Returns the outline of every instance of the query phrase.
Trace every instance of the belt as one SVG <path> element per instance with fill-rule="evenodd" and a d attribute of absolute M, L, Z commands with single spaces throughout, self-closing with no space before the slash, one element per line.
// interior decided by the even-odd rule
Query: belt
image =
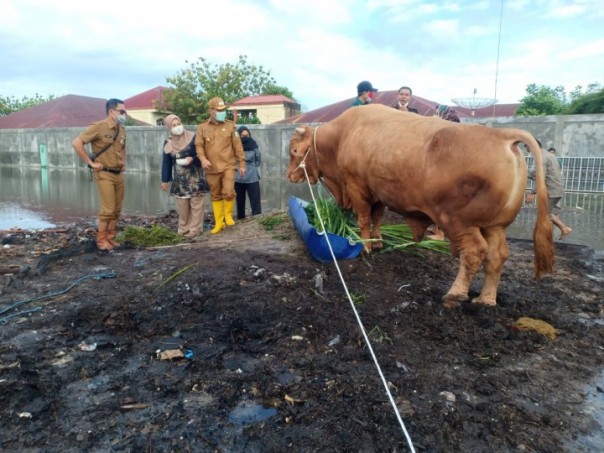
<path fill-rule="evenodd" d="M 108 172 L 114 174 L 118 174 L 122 173 L 122 169 L 111 168 L 107 167 L 104 167 L 100 170 L 103 171 Z"/>

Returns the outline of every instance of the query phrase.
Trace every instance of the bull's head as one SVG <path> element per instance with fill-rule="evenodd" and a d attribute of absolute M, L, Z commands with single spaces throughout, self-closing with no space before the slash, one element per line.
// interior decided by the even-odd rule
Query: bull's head
<path fill-rule="evenodd" d="M 319 178 L 319 171 L 316 164 L 317 160 L 313 142 L 313 129 L 308 126 L 301 126 L 296 128 L 290 142 L 289 148 L 290 162 L 288 167 L 287 176 L 290 181 L 294 183 L 302 182 L 307 178 L 301 166 L 303 162 L 311 184 L 316 184 Z"/>

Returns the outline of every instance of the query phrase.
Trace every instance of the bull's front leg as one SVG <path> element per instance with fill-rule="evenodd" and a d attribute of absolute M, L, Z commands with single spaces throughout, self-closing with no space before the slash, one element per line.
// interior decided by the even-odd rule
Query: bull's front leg
<path fill-rule="evenodd" d="M 357 221 L 360 231 L 360 236 L 364 246 L 364 253 L 368 254 L 372 250 L 370 230 L 370 221 L 369 208 L 363 213 L 357 213 Z"/>
<path fill-rule="evenodd" d="M 381 224 L 383 217 L 385 209 L 385 205 L 382 203 L 376 203 L 372 205 L 371 214 L 371 236 L 372 242 L 371 242 L 373 250 L 381 250 L 383 247 L 381 232 Z"/>

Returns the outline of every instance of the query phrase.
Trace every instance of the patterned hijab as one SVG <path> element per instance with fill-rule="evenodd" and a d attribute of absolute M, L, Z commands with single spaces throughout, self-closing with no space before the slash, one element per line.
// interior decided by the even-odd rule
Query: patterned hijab
<path fill-rule="evenodd" d="M 193 138 L 194 134 L 191 132 L 185 129 L 184 133 L 180 136 L 174 135 L 170 133 L 170 135 L 164 148 L 164 152 L 167 154 L 172 154 L 177 153 L 181 151 L 187 147 L 191 142 Z M 171 131 L 173 121 L 176 119 L 180 120 L 179 116 L 171 114 L 164 119 L 164 123 L 167 129 Z"/>

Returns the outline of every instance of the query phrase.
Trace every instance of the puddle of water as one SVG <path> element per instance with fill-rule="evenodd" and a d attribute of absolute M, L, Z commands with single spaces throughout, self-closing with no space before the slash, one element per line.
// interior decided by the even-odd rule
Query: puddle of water
<path fill-rule="evenodd" d="M 233 409 L 229 415 L 229 420 L 233 423 L 239 425 L 245 425 L 264 421 L 276 415 L 277 413 L 276 409 L 272 408 L 265 408 L 260 404 L 250 401 L 242 401 Z"/>
<path fill-rule="evenodd" d="M 5 229 L 9 229 L 19 227 L 23 229 L 40 229 L 51 228 L 56 225 L 48 221 L 48 214 L 43 211 L 35 211 L 15 203 L 9 202 L 4 202 L 0 201 L 0 230 Z"/>
<path fill-rule="evenodd" d="M 574 440 L 566 443 L 565 450 L 576 452 L 604 452 L 604 390 L 604 369 L 601 369 L 597 378 L 593 384 L 586 389 L 587 396 L 583 408 L 583 412 L 592 417 L 594 421 L 599 427 L 587 435 L 581 436 Z"/>

